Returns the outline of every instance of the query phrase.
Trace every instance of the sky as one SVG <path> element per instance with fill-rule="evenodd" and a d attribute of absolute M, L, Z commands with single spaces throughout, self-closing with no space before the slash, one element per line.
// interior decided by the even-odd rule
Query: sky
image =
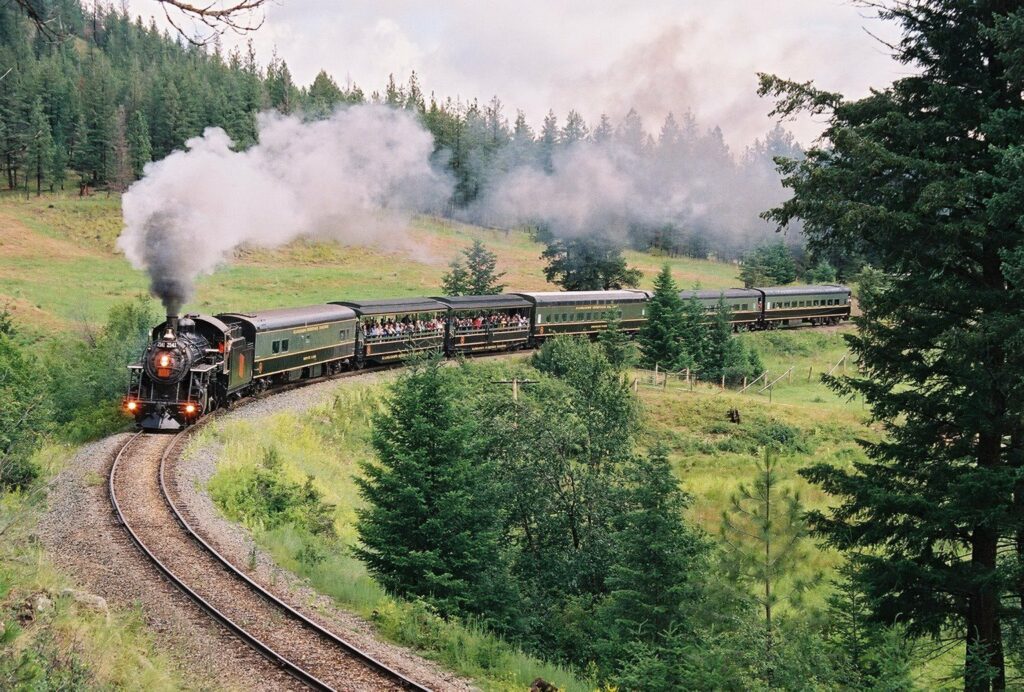
<path fill-rule="evenodd" d="M 906 75 L 910 69 L 893 61 L 877 37 L 893 42 L 899 32 L 848 0 L 523 0 L 513 2 L 457 0 L 433 3 L 403 0 L 272 0 L 261 28 L 250 36 L 263 63 L 276 51 L 287 63 L 298 85 L 308 85 L 319 70 L 326 69 L 340 83 L 355 81 L 367 94 L 383 87 L 390 72 L 403 82 L 414 69 L 428 93 L 484 101 L 497 94 L 511 120 L 520 108 L 536 128 L 550 107 L 562 122 L 569 109 L 575 108 L 592 124 L 605 112 L 617 123 L 632 106 L 642 115 L 646 128 L 656 132 L 666 113 L 692 111 L 702 126 L 720 125 L 730 146 L 738 150 L 773 127 L 768 115 L 772 103 L 756 97 L 757 72 L 769 72 L 857 97 Z M 805 120 L 786 124 L 804 145 L 821 131 L 822 123 Z M 159 8 L 154 0 L 129 0 L 130 11 L 146 16 Z M 222 39 L 226 48 L 249 39 L 228 34 Z"/>

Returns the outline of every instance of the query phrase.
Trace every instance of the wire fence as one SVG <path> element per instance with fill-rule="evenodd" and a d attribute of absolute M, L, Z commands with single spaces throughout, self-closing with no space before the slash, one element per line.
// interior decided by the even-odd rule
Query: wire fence
<path fill-rule="evenodd" d="M 719 393 L 726 391 L 766 396 L 771 400 L 773 392 L 776 388 L 797 383 L 811 383 L 816 373 L 819 381 L 829 376 L 846 374 L 848 368 L 851 364 L 850 354 L 846 353 L 834 363 L 823 364 L 816 369 L 814 365 L 807 366 L 806 375 L 794 365 L 782 371 L 766 370 L 755 377 L 730 378 L 721 375 L 709 377 L 689 368 L 677 371 L 665 370 L 656 366 L 653 370 L 637 368 L 631 384 L 634 391 L 638 391 L 641 387 L 649 389 L 699 391 L 705 392 L 712 391 Z"/>

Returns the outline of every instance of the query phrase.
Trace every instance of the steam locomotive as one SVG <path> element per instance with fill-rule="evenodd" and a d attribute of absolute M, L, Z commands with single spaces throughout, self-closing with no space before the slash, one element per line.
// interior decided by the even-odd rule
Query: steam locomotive
<path fill-rule="evenodd" d="M 242 313 L 171 315 L 155 328 L 140 362 L 129 366 L 130 380 L 123 407 L 134 417 L 138 428 L 146 430 L 179 430 L 219 407 L 275 386 L 377 364 L 400 362 L 424 351 L 440 351 L 449 357 L 476 352 L 534 348 L 546 339 L 561 335 L 596 336 L 615 320 L 624 332 L 636 334 L 646 321 L 650 292 L 635 290 L 519 293 L 482 296 L 432 297 L 333 302 L 320 305 Z M 772 329 L 781 326 L 835 324 L 850 318 L 851 291 L 840 284 L 680 292 L 683 300 L 696 299 L 710 316 L 724 301 L 736 330 Z"/>

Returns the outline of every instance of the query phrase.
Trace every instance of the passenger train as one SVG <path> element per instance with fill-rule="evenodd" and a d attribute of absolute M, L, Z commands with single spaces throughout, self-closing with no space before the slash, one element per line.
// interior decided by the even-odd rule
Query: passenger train
<path fill-rule="evenodd" d="M 143 430 L 179 430 L 193 423 L 208 412 L 274 386 L 376 364 L 400 362 L 424 351 L 439 351 L 450 357 L 466 353 L 534 348 L 546 339 L 561 335 L 595 336 L 616 320 L 624 332 L 634 334 L 645 324 L 651 293 L 640 290 L 580 292 L 528 292 L 480 296 L 430 297 L 334 302 L 303 307 L 204 315 L 171 315 L 155 328 L 140 362 L 129 366 L 130 382 L 124 406 Z M 722 300 L 729 309 L 735 330 L 771 329 L 781 326 L 836 324 L 851 317 L 851 290 L 841 284 L 740 289 L 682 291 L 683 300 L 695 299 L 711 316 Z"/>

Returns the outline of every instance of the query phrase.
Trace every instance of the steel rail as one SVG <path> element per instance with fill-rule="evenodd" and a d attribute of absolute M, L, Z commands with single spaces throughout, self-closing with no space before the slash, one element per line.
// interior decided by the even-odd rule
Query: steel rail
<path fill-rule="evenodd" d="M 313 689 L 334 692 L 334 688 L 292 661 L 240 626 L 197 593 L 180 579 L 169 566 L 159 559 L 146 545 L 125 518 L 115 487 L 115 480 L 119 465 L 134 442 L 147 433 L 139 432 L 128 439 L 117 452 L 109 474 L 108 490 L 112 506 L 117 517 L 140 552 L 152 562 L 169 581 L 214 619 L 262 656 L 305 685 Z M 354 658 L 404 687 L 429 692 L 428 688 L 419 685 L 321 627 L 282 602 L 236 569 L 196 534 L 176 510 L 166 491 L 163 475 L 166 460 L 185 432 L 181 432 L 171 438 L 161 457 L 160 468 L 160 482 L 161 490 L 176 519 L 191 537 L 200 543 L 237 577 L 241 578 L 264 599 L 282 609 L 290 616 L 299 620 L 304 626 L 313 628 L 319 635 L 324 636 L 343 649 Z"/>
<path fill-rule="evenodd" d="M 431 692 L 429 688 L 422 686 L 312 620 L 274 595 L 236 567 L 204 539 L 189 523 L 172 499 L 165 480 L 167 461 L 178 442 L 179 434 L 167 448 L 161 458 L 159 470 L 160 489 L 165 502 L 186 533 L 216 559 L 226 570 L 245 583 L 263 598 L 283 611 L 294 620 L 350 654 L 364 664 L 408 689 L 420 692 Z"/>

